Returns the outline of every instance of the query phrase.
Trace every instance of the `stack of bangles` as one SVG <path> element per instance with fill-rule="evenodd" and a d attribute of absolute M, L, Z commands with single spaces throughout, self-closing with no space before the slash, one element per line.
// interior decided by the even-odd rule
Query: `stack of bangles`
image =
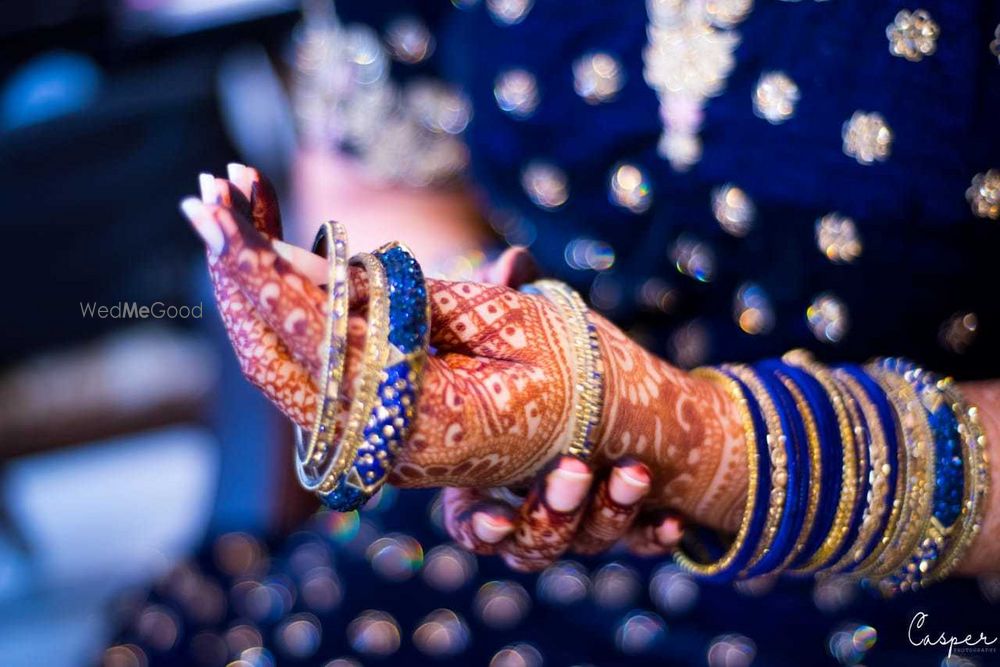
<path fill-rule="evenodd" d="M 942 378 L 899 358 L 880 358 L 868 364 L 827 367 L 816 362 L 805 352 L 797 351 L 752 365 L 726 365 L 693 371 L 723 385 L 741 409 L 747 446 L 748 488 L 744 516 L 734 541 L 724 546 L 705 538 L 688 545 L 675 557 L 682 568 L 712 581 L 731 581 L 789 573 L 803 575 L 849 575 L 887 596 L 924 587 L 952 573 L 981 529 L 989 483 L 985 437 L 974 407 L 966 403 L 950 378 Z"/>
<path fill-rule="evenodd" d="M 392 242 L 370 254 L 361 253 L 348 260 L 346 236 L 343 226 L 332 221 L 319 228 L 313 250 L 329 258 L 325 328 L 317 402 L 311 431 L 296 428 L 296 470 L 301 486 L 316 493 L 326 506 L 339 511 L 355 510 L 369 500 L 386 481 L 395 458 L 411 432 L 422 375 L 429 348 L 429 300 L 421 267 L 406 246 Z M 564 450 L 583 459 L 589 456 L 604 393 L 595 329 L 589 320 L 583 299 L 566 285 L 555 281 L 540 281 L 524 288 L 550 300 L 563 317 L 573 348 L 575 375 L 574 410 L 565 439 Z M 349 392 L 344 390 L 348 313 L 348 265 L 363 268 L 368 280 L 367 329 L 357 373 Z"/>

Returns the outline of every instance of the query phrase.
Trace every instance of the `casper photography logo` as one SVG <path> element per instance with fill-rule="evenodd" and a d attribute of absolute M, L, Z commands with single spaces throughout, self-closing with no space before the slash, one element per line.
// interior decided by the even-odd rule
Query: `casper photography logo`
<path fill-rule="evenodd" d="M 931 622 L 929 613 L 917 612 L 912 618 L 908 627 L 908 640 L 912 646 L 924 648 L 937 648 L 946 652 L 947 659 L 957 655 L 996 654 L 998 648 L 997 644 L 1000 637 L 977 630 L 969 632 L 967 628 L 956 632 L 954 628 L 943 628 L 942 624 Z"/>
<path fill-rule="evenodd" d="M 95 302 L 80 302 L 81 315 L 85 318 L 125 320 L 130 319 L 163 319 L 172 320 L 201 319 L 203 315 L 203 306 L 201 302 L 195 305 L 182 305 L 168 304 L 161 301 L 157 301 L 150 304 L 141 304 L 137 302 L 120 302 L 113 304 L 99 304 Z"/>

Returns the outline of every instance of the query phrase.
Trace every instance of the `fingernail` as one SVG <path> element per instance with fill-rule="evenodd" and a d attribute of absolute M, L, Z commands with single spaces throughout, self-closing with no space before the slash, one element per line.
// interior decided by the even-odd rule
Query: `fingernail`
<path fill-rule="evenodd" d="M 199 182 L 202 201 L 207 204 L 214 204 L 219 202 L 219 191 L 216 183 L 215 178 L 212 174 L 203 173 L 199 175 Z"/>
<path fill-rule="evenodd" d="M 556 468 L 548 475 L 545 494 L 545 498 L 548 505 L 557 512 L 566 513 L 576 510 L 581 504 L 589 489 L 592 477 L 586 465 L 577 459 L 570 457 L 565 457 Z"/>
<path fill-rule="evenodd" d="M 676 518 L 668 517 L 655 529 L 656 538 L 663 546 L 671 546 L 675 545 L 680 541 L 681 535 L 680 523 Z"/>
<path fill-rule="evenodd" d="M 221 252 L 224 246 L 224 237 L 221 229 L 212 217 L 207 214 L 205 204 L 197 198 L 189 197 L 181 202 L 180 208 L 207 246 L 212 257 L 217 257 Z"/>
<path fill-rule="evenodd" d="M 475 512 L 472 518 L 473 531 L 479 540 L 489 544 L 495 544 L 499 542 L 509 535 L 513 530 L 513 525 L 510 521 L 492 516 L 484 512 Z"/>
<path fill-rule="evenodd" d="M 230 181 L 246 195 L 249 196 L 250 180 L 248 174 L 248 170 L 246 166 L 240 163 L 229 163 L 227 166 L 227 174 Z"/>
<path fill-rule="evenodd" d="M 618 466 L 611 473 L 609 484 L 609 493 L 612 500 L 620 505 L 630 506 L 636 503 L 648 492 L 650 481 L 648 473 L 642 464 Z"/>

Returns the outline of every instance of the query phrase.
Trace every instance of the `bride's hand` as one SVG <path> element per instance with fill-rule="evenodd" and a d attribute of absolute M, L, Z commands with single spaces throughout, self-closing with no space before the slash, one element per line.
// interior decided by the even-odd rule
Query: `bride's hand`
<path fill-rule="evenodd" d="M 400 486 L 499 486 L 529 479 L 557 455 L 572 406 L 570 346 L 558 312 L 545 299 L 496 285 L 428 280 L 435 354 L 427 364 L 414 433 L 400 455 L 390 480 Z M 324 293 L 315 283 L 325 279 L 326 260 L 282 242 L 273 191 L 249 168 L 235 168 L 230 181 L 208 178 L 203 181 L 205 204 L 189 199 L 183 208 L 207 244 L 210 269 L 220 309 L 245 375 L 265 392 L 293 421 L 309 428 L 316 398 L 314 378 L 319 375 Z M 649 355 L 606 321 L 595 316 L 605 372 L 606 395 L 593 463 L 601 478 L 613 462 L 631 458 L 647 467 L 650 479 L 646 505 L 673 508 L 705 523 L 729 528 L 743 503 L 738 463 L 742 435 L 735 409 L 723 391 L 711 383 L 697 379 Z M 367 298 L 364 272 L 353 271 L 348 377 L 354 372 L 366 323 L 362 313 Z M 539 497 L 536 507 L 555 510 Z M 520 512 L 531 513 L 530 501 Z"/>

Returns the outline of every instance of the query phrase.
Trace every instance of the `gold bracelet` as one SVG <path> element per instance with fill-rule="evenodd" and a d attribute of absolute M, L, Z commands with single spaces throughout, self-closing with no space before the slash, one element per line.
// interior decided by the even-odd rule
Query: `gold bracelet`
<path fill-rule="evenodd" d="M 963 473 L 965 498 L 956 530 L 945 550 L 930 573 L 923 581 L 923 586 L 942 580 L 951 574 L 964 557 L 973 541 L 981 531 L 983 517 L 990 488 L 990 477 L 987 441 L 978 417 L 978 408 L 966 402 L 951 378 L 945 378 L 938 385 L 956 417 L 963 446 L 964 469 Z"/>
<path fill-rule="evenodd" d="M 580 295 L 567 285 L 559 281 L 546 279 L 537 281 L 525 287 L 527 292 L 536 291 L 555 305 L 566 324 L 571 341 L 575 382 L 573 419 L 567 448 L 567 452 L 584 460 L 590 459 L 593 446 L 593 435 L 602 413 L 604 387 L 599 346 L 595 327 L 588 320 L 588 309 Z"/>
<path fill-rule="evenodd" d="M 764 416 L 767 429 L 767 442 L 770 464 L 771 489 L 767 513 L 760 541 L 746 568 L 740 572 L 740 577 L 745 577 L 748 571 L 764 558 L 772 546 L 783 516 L 788 483 L 788 466 L 786 444 L 788 435 L 784 433 L 777 408 L 768 392 L 754 371 L 745 365 L 726 365 L 725 369 L 732 373 L 749 388 Z"/>
<path fill-rule="evenodd" d="M 864 368 L 872 378 L 882 386 L 896 412 L 901 431 L 900 448 L 905 451 L 906 463 L 900 474 L 905 477 L 905 482 L 898 523 L 887 544 L 872 565 L 864 570 L 858 568 L 857 573 L 873 580 L 881 579 L 895 572 L 914 553 L 931 517 L 934 482 L 933 440 L 925 409 L 910 383 L 900 376 L 885 370 L 874 364 L 869 364 Z"/>
<path fill-rule="evenodd" d="M 889 467 L 887 443 L 878 410 L 856 378 L 841 369 L 837 369 L 832 372 L 858 404 L 867 426 L 868 444 L 868 462 L 867 471 L 869 483 L 869 491 L 855 542 L 838 562 L 827 568 L 827 572 L 834 573 L 839 572 L 860 562 L 865 555 L 865 549 L 875 536 L 884 516 L 889 509 L 888 498 L 889 490 Z M 859 439 L 859 447 L 863 447 L 864 439 Z"/>
<path fill-rule="evenodd" d="M 320 351 L 320 365 L 323 370 L 318 389 L 316 417 L 306 444 L 302 428 L 297 426 L 295 430 L 296 442 L 296 469 L 300 479 L 307 474 L 306 468 L 310 463 L 319 464 L 327 451 L 337 438 L 336 428 L 339 411 L 339 398 L 346 356 L 348 314 L 347 251 L 346 230 L 340 223 L 326 222 L 320 227 L 313 245 L 314 252 L 325 249 L 325 256 L 329 259 L 325 313 L 324 344 Z"/>
<path fill-rule="evenodd" d="M 755 509 L 755 495 L 758 484 L 759 471 L 755 428 L 747 397 L 737 382 L 718 370 L 706 367 L 701 367 L 690 371 L 693 376 L 706 378 L 723 386 L 732 399 L 736 402 L 740 412 L 745 435 L 747 456 L 747 493 L 742 520 L 733 542 L 722 557 L 711 563 L 699 563 L 679 549 L 675 553 L 675 562 L 683 569 L 694 574 L 704 576 L 712 576 L 728 568 L 739 554 L 742 546 L 746 540 Z"/>
<path fill-rule="evenodd" d="M 823 568 L 826 563 L 837 553 L 845 541 L 850 528 L 850 521 L 858 491 L 857 484 L 857 465 L 854 435 L 843 399 L 837 386 L 831 379 L 828 371 L 813 360 L 809 354 L 803 350 L 794 350 L 784 355 L 783 360 L 787 363 L 798 367 L 813 377 L 822 387 L 827 394 L 835 412 L 841 438 L 842 460 L 841 489 L 838 502 L 830 532 L 812 556 L 804 565 L 792 572 L 803 574 L 812 573 Z"/>
<path fill-rule="evenodd" d="M 300 475 L 300 483 L 308 490 L 315 491 L 322 495 L 331 492 L 342 474 L 347 474 L 347 483 L 357 488 L 364 486 L 352 464 L 363 439 L 363 431 L 378 398 L 377 394 L 378 386 L 389 356 L 389 344 L 387 339 L 389 324 L 387 291 L 385 269 L 376 257 L 366 252 L 352 258 L 350 263 L 364 268 L 367 274 L 369 297 L 368 304 L 367 329 L 362 350 L 361 365 L 354 380 L 352 398 L 346 421 L 335 451 L 328 455 L 329 462 L 322 470 L 315 466 L 305 475 Z"/>
<path fill-rule="evenodd" d="M 807 436 L 810 472 L 806 515 L 805 515 L 802 528 L 789 555 L 779 567 L 777 571 L 782 571 L 788 568 L 800 554 L 806 544 L 806 539 L 811 531 L 817 517 L 822 477 L 821 448 L 817 425 L 812 410 L 798 386 L 785 373 L 777 372 L 777 377 L 791 394 L 804 424 Z"/>

